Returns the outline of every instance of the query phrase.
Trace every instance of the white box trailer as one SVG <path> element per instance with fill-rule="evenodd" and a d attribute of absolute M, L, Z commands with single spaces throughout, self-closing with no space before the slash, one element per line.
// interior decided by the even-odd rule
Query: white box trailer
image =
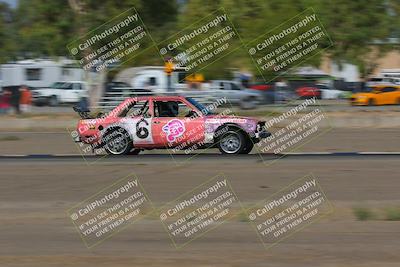
<path fill-rule="evenodd" d="M 120 81 L 129 84 L 136 89 L 148 89 L 152 91 L 160 93 L 163 92 L 167 92 L 168 84 L 168 79 L 163 66 L 144 66 L 142 67 L 135 67 L 126 69 L 117 74 L 115 78 L 116 81 Z M 188 88 L 186 83 L 185 78 L 187 74 L 184 68 L 179 68 L 171 74 L 171 86 L 174 91 L 187 90 Z"/>
<path fill-rule="evenodd" d="M 3 87 L 21 85 L 23 84 L 28 86 L 37 88 L 48 87 L 55 82 L 60 81 L 67 81 L 82 80 L 84 74 L 83 70 L 77 67 L 72 60 L 62 60 L 58 61 L 35 59 L 37 60 L 25 60 L 12 63 L 2 64 L 0 69 L 1 73 Z"/>

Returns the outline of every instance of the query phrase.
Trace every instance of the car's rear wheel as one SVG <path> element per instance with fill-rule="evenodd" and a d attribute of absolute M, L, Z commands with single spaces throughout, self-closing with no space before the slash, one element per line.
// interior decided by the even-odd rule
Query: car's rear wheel
<path fill-rule="evenodd" d="M 130 153 L 133 147 L 132 141 L 128 133 L 125 129 L 119 128 L 114 128 L 109 131 L 105 136 L 105 149 L 108 154 L 113 155 L 124 155 Z"/>
<path fill-rule="evenodd" d="M 49 105 L 53 107 L 56 106 L 60 105 L 59 104 L 59 101 L 57 96 L 54 95 L 50 97 L 49 101 Z"/>
<path fill-rule="evenodd" d="M 221 153 L 226 154 L 237 154 L 241 153 L 244 149 L 246 145 L 246 140 L 244 134 L 239 130 L 235 129 L 231 129 L 227 131 L 227 132 L 223 134 L 219 140 L 219 142 L 218 147 Z"/>

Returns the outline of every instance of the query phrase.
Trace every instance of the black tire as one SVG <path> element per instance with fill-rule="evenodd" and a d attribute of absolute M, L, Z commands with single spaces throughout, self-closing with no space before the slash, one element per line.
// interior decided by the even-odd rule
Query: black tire
<path fill-rule="evenodd" d="M 49 106 L 53 106 L 52 107 L 60 105 L 59 104 L 59 102 L 57 96 L 54 95 L 50 97 L 48 102 Z"/>
<path fill-rule="evenodd" d="M 104 145 L 104 147 L 106 151 L 109 155 L 126 155 L 130 153 L 133 148 L 133 144 L 131 139 L 128 133 L 125 129 L 119 128 L 115 128 L 110 130 L 109 131 L 105 136 Z"/>
<path fill-rule="evenodd" d="M 35 106 L 40 107 L 44 106 L 44 103 L 40 102 L 36 102 L 38 103 L 34 103 Z"/>
<path fill-rule="evenodd" d="M 242 131 L 236 128 L 231 128 L 219 138 L 218 143 L 218 147 L 221 153 L 224 154 L 240 154 L 245 148 L 247 144 L 246 139 Z"/>
<path fill-rule="evenodd" d="M 247 140 L 245 148 L 239 153 L 242 154 L 249 154 L 252 150 L 254 146 L 253 142 L 251 140 Z"/>
<path fill-rule="evenodd" d="M 244 110 L 256 109 L 255 108 L 257 107 L 258 103 L 257 99 L 254 97 L 247 97 L 249 98 L 242 99 L 239 104 L 240 108 Z"/>
<path fill-rule="evenodd" d="M 133 149 L 127 154 L 132 155 L 137 155 L 143 150 L 139 149 L 134 149 L 136 148 Z"/>
<path fill-rule="evenodd" d="M 375 105 L 375 101 L 373 99 L 369 99 L 368 104 L 368 106 L 374 106 Z"/>

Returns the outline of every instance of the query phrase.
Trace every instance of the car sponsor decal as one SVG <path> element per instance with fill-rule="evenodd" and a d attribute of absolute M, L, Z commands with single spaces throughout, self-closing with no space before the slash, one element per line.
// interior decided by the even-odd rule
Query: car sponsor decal
<path fill-rule="evenodd" d="M 239 118 L 216 118 L 218 119 L 212 118 L 214 119 L 208 119 L 207 122 L 212 123 L 230 123 L 228 122 L 235 123 L 245 123 L 249 120 L 245 119 Z"/>
<path fill-rule="evenodd" d="M 174 142 L 176 139 L 177 138 L 183 135 L 185 131 L 185 126 L 183 122 L 181 120 L 177 119 L 172 119 L 166 124 L 162 127 L 162 131 L 166 133 L 166 135 L 168 142 Z"/>

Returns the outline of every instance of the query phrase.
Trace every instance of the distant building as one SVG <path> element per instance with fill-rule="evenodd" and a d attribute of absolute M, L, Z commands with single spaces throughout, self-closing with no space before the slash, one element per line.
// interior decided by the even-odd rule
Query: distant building
<path fill-rule="evenodd" d="M 361 74 L 357 66 L 349 63 L 344 63 L 340 65 L 332 60 L 325 58 L 320 66 L 321 70 L 336 78 L 341 78 L 348 82 L 360 82 L 362 79 Z M 400 69 L 400 52 L 396 50 L 393 50 L 386 53 L 382 56 L 377 57 L 377 59 L 372 63 L 375 65 L 372 73 L 367 76 L 371 77 L 380 76 L 384 69 Z M 371 57 L 374 58 L 374 56 Z"/>
<path fill-rule="evenodd" d="M 369 77 L 380 76 L 386 70 L 400 69 L 400 54 L 399 50 L 394 49 L 386 53 L 381 57 L 377 52 L 380 45 L 392 45 L 396 46 L 400 45 L 400 32 L 396 26 L 397 25 L 389 25 L 390 33 L 388 37 L 381 40 L 371 40 L 370 45 L 372 49 L 369 55 L 365 55 L 366 58 L 370 58 L 370 64 L 372 68 L 372 73 L 368 74 Z M 325 59 L 320 68 L 332 76 L 343 79 L 348 82 L 360 82 L 362 79 L 361 74 L 357 66 L 349 63 L 348 62 L 340 65 L 333 60 Z M 383 3 L 386 6 L 387 14 L 397 19 L 398 15 L 391 5 L 388 0 L 384 0 Z"/>

